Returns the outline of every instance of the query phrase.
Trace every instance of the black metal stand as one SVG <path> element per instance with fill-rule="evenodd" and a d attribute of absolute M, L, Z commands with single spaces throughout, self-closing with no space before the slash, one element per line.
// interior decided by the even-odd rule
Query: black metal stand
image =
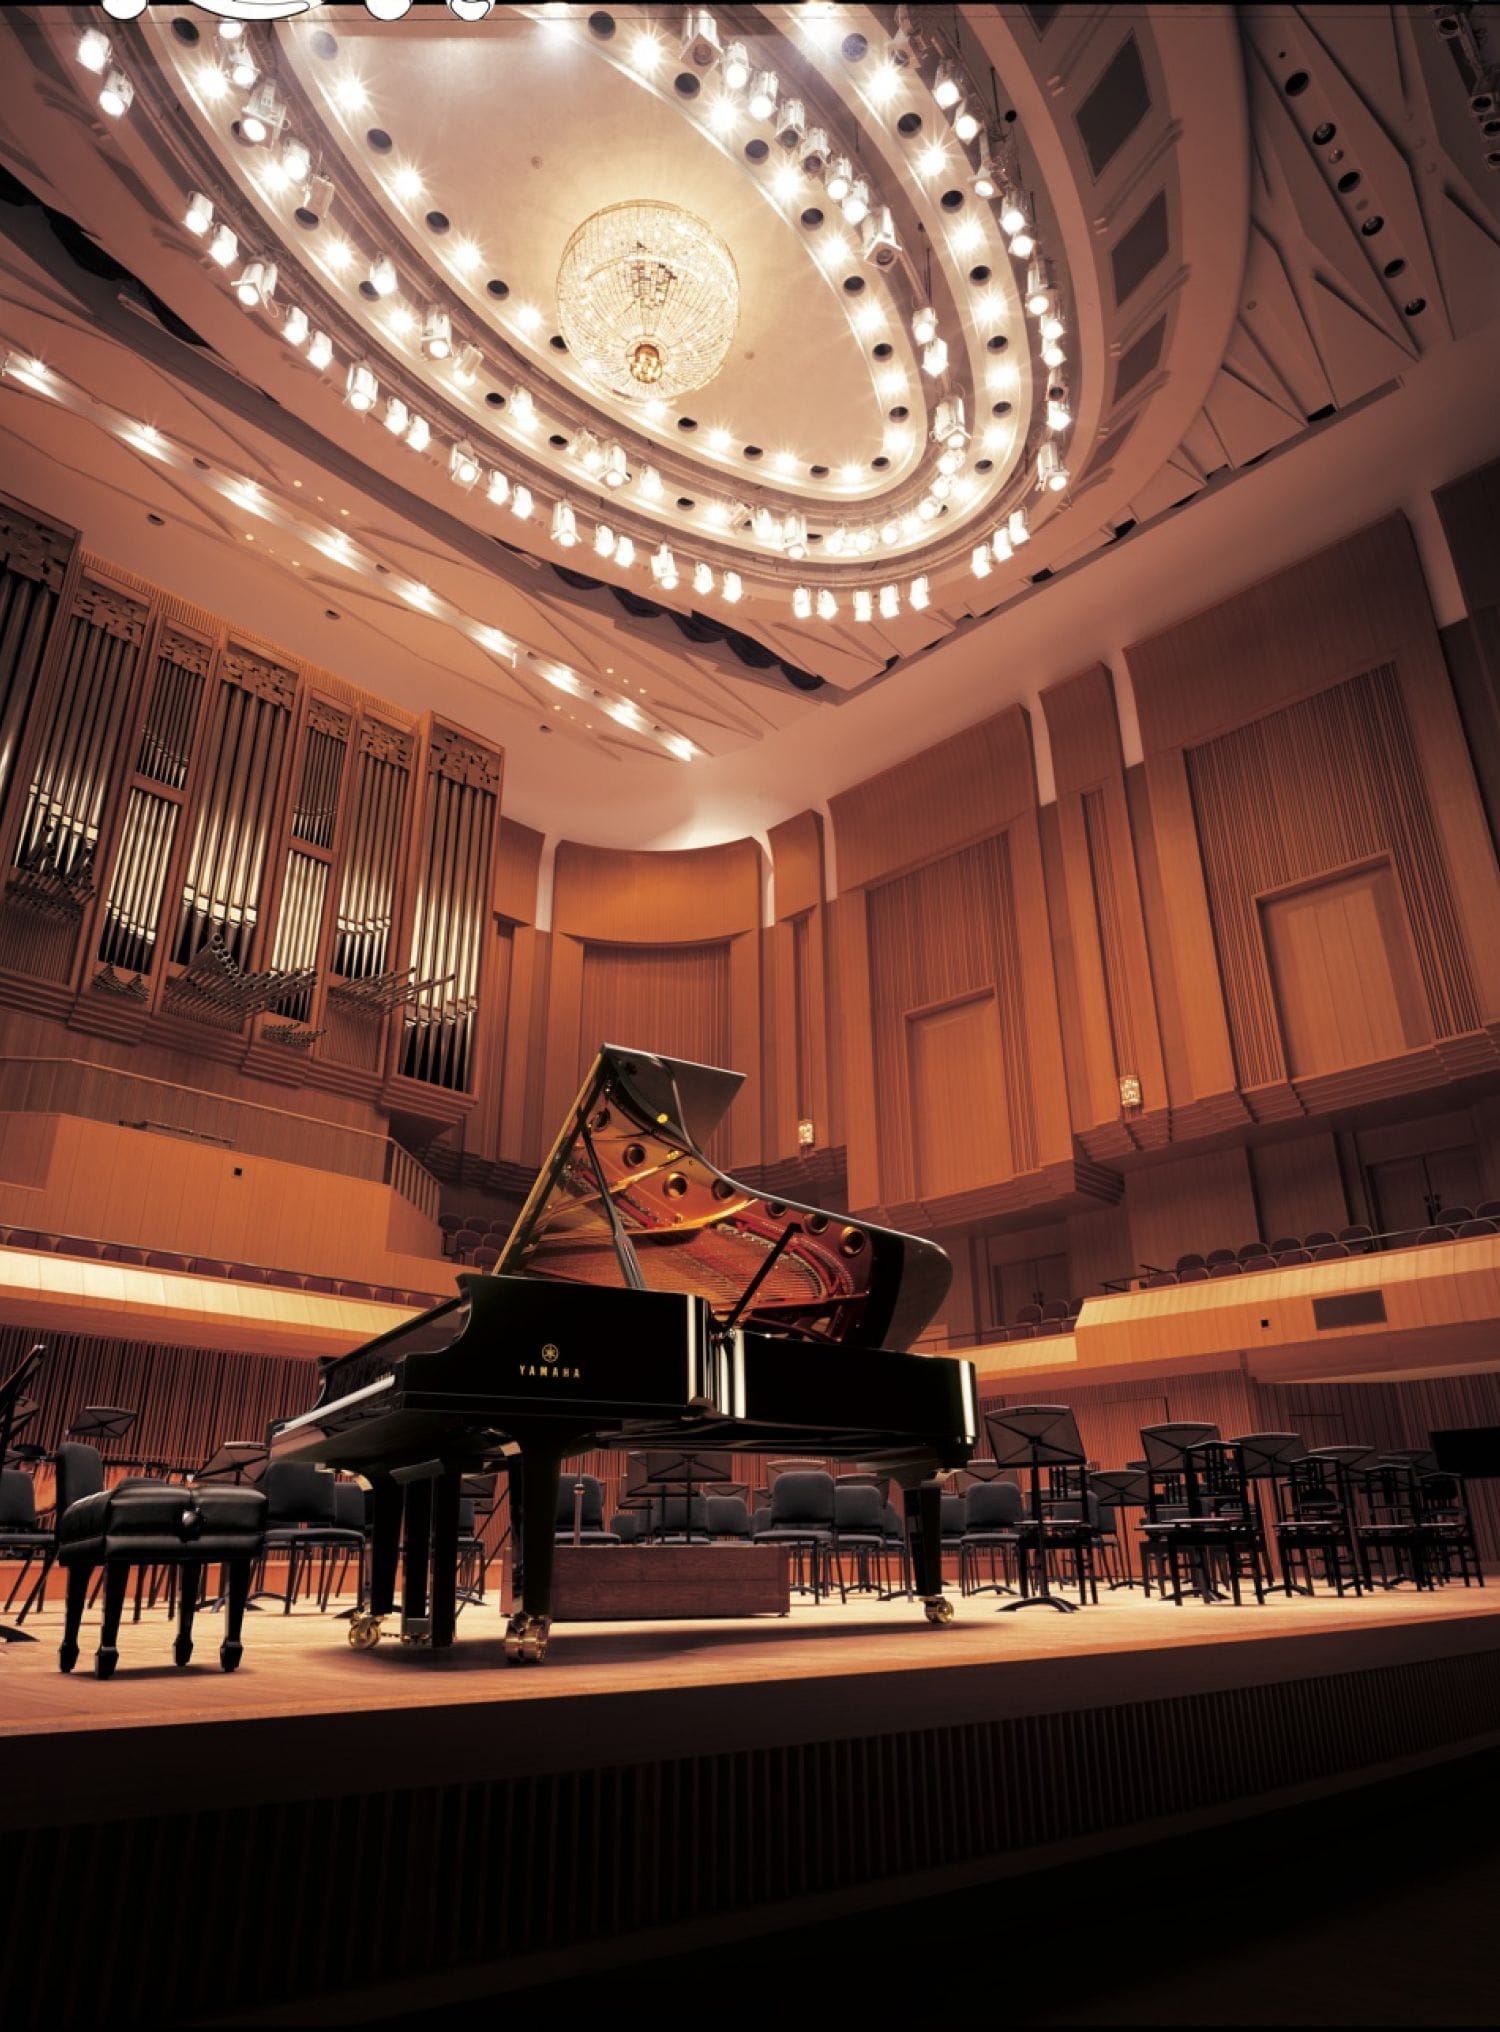
<path fill-rule="evenodd" d="M 1145 1593 L 1147 1582 L 1136 1575 L 1134 1545 L 1125 1514 L 1128 1509 L 1146 1507 L 1146 1476 L 1142 1470 L 1096 1470 L 1089 1475 L 1090 1487 L 1104 1506 L 1113 1510 L 1117 1523 L 1117 1531 L 1126 1577 L 1109 1582 L 1108 1591 L 1140 1589 Z"/>
<path fill-rule="evenodd" d="M 630 1495 L 645 1494 L 654 1502 L 659 1495 L 663 1504 L 663 1539 L 667 1539 L 666 1502 L 672 1493 L 681 1491 L 684 1503 L 683 1538 L 685 1543 L 694 1543 L 693 1506 L 696 1494 L 703 1486 L 726 1484 L 734 1479 L 732 1454 L 722 1451 L 683 1451 L 649 1452 L 641 1456 L 642 1472 L 631 1482 Z"/>
<path fill-rule="evenodd" d="M 1081 1467 L 1087 1459 L 1072 1411 L 1064 1406 L 1025 1406 L 986 1414 L 985 1423 L 996 1468 L 1025 1468 L 1029 1481 L 1031 1528 L 1018 1542 L 1017 1554 L 1022 1593 L 1017 1600 L 1002 1604 L 995 1613 L 1012 1613 L 1031 1606 L 1047 1606 L 1071 1614 L 1078 1606 L 1052 1593 L 1047 1563 L 1047 1535 L 1041 1476 L 1043 1467 Z M 1027 1587 L 1027 1565 L 1034 1548 L 1035 1590 Z"/>
<path fill-rule="evenodd" d="M 44 1344 L 35 1344 L 0 1388 L 0 1469 L 8 1463 L 14 1434 L 20 1424 L 33 1415 L 36 1407 L 25 1400 L 25 1391 L 38 1369 L 46 1351 Z M 38 1642 L 33 1635 L 15 1626 L 0 1623 L 0 1642 Z"/>

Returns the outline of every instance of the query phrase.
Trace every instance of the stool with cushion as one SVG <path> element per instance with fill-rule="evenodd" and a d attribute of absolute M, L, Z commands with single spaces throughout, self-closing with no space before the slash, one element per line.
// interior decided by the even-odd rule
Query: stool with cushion
<path fill-rule="evenodd" d="M 78 1635 L 92 1577 L 99 1568 L 104 1572 L 103 1618 L 94 1671 L 101 1680 L 112 1676 L 118 1657 L 116 1642 L 131 1568 L 167 1565 L 181 1570 L 175 1664 L 185 1667 L 193 1652 L 193 1624 L 205 1566 L 220 1563 L 225 1577 L 226 1623 L 219 1659 L 224 1671 L 234 1671 L 242 1656 L 241 1631 L 253 1566 L 262 1549 L 267 1499 L 251 1487 L 186 1487 L 164 1483 L 138 1482 L 83 1495 L 59 1512 L 56 1559 L 67 1575 L 66 1623 L 58 1661 L 63 1672 L 71 1671 L 78 1658 Z"/>

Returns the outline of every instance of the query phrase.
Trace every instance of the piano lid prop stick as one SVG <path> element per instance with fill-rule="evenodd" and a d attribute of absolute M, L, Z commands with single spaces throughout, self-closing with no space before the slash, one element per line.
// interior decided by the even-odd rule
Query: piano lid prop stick
<path fill-rule="evenodd" d="M 772 1249 L 749 1282 L 723 1325 L 724 1333 L 732 1331 L 794 1236 L 803 1232 L 801 1222 L 789 1221 L 782 1231 Z"/>

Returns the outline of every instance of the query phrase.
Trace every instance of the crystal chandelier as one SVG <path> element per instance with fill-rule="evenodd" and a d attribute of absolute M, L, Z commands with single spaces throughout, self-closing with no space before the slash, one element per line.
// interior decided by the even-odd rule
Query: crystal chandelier
<path fill-rule="evenodd" d="M 704 386 L 720 371 L 734 336 L 739 316 L 739 279 L 734 259 L 722 239 L 700 218 L 673 205 L 652 199 L 619 203 L 593 214 L 574 233 L 565 248 L 556 283 L 562 332 L 580 368 L 600 387 L 633 403 L 673 397 Z"/>

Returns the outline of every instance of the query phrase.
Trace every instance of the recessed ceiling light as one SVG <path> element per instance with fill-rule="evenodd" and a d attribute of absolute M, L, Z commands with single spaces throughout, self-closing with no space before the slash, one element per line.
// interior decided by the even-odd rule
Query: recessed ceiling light
<path fill-rule="evenodd" d="M 854 315 L 855 329 L 865 335 L 880 329 L 886 321 L 884 307 L 876 300 L 872 299 L 860 304 Z"/>
<path fill-rule="evenodd" d="M 336 271 L 344 271 L 352 265 L 353 259 L 352 251 L 347 243 L 339 239 L 331 239 L 323 245 L 321 250 L 328 265 Z"/>
<path fill-rule="evenodd" d="M 984 235 L 982 226 L 977 218 L 970 218 L 961 222 L 954 230 L 950 237 L 950 243 L 955 253 L 965 255 L 975 250 L 983 241 Z"/>
<path fill-rule="evenodd" d="M 420 173 L 411 165 L 405 164 L 398 168 L 392 180 L 392 186 L 398 196 L 404 199 L 413 199 L 421 195 L 424 187 Z"/>
<path fill-rule="evenodd" d="M 462 240 L 456 244 L 453 250 L 453 259 L 456 266 L 464 273 L 472 273 L 483 264 L 483 254 L 479 247 L 471 240 Z"/>
<path fill-rule="evenodd" d="M 863 468 L 858 464 L 851 461 L 842 465 L 839 469 L 839 478 L 844 485 L 857 485 L 863 478 Z"/>
<path fill-rule="evenodd" d="M 789 200 L 795 197 L 801 188 L 802 180 L 801 173 L 794 164 L 789 162 L 778 165 L 771 180 L 771 187 L 774 195 L 783 200 Z"/>
<path fill-rule="evenodd" d="M 905 392 L 907 385 L 905 371 L 899 368 L 888 368 L 879 375 L 877 385 L 882 396 L 891 397 L 898 396 Z"/>
<path fill-rule="evenodd" d="M 217 64 L 210 63 L 201 66 L 197 73 L 198 90 L 205 100 L 216 101 L 225 96 L 229 88 L 229 81 Z"/>
<path fill-rule="evenodd" d="M 917 166 L 919 173 L 925 178 L 937 177 L 946 167 L 947 157 L 945 149 L 939 144 L 930 144 L 918 158 Z"/>
<path fill-rule="evenodd" d="M 414 329 L 416 320 L 412 311 L 405 304 L 397 304 L 389 313 L 388 323 L 391 330 L 399 337 L 407 337 Z"/>
<path fill-rule="evenodd" d="M 714 427 L 708 434 L 708 445 L 711 451 L 718 453 L 725 453 L 730 449 L 732 442 L 732 435 L 728 430 L 721 427 Z"/>
<path fill-rule="evenodd" d="M 650 77 L 659 69 L 664 55 L 664 47 L 661 39 L 651 32 L 643 31 L 635 36 L 630 47 L 629 60 L 633 69 L 643 76 Z"/>
<path fill-rule="evenodd" d="M 892 63 L 884 62 L 872 72 L 867 82 L 867 91 L 873 104 L 884 107 L 895 96 L 900 86 L 900 73 Z"/>
<path fill-rule="evenodd" d="M 333 85 L 332 94 L 337 105 L 346 111 L 357 112 L 365 109 L 369 102 L 369 95 L 362 81 L 350 73 L 339 78 Z"/>
<path fill-rule="evenodd" d="M 517 323 L 523 331 L 529 334 L 537 330 L 543 322 L 541 310 L 530 304 L 517 305 L 514 315 Z"/>
<path fill-rule="evenodd" d="M 720 95 L 710 102 L 708 108 L 709 123 L 716 133 L 727 136 L 733 133 L 738 125 L 740 117 L 740 109 L 734 101 L 726 96 Z"/>
<path fill-rule="evenodd" d="M 778 473 L 788 474 L 794 471 L 798 462 L 794 453 L 784 449 L 776 452 L 772 461 L 773 467 Z"/>

